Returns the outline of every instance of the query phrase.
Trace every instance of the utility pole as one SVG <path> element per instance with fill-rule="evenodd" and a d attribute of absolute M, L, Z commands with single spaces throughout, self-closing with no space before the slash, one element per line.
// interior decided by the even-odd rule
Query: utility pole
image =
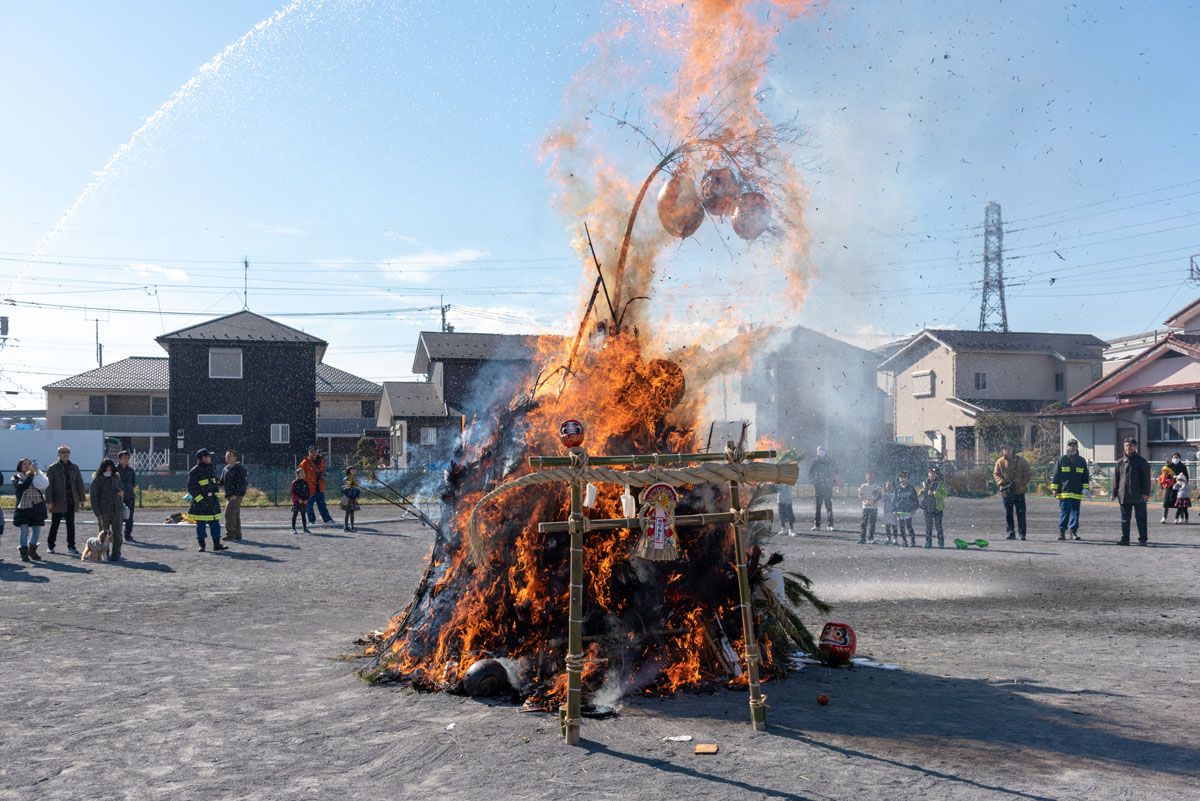
<path fill-rule="evenodd" d="M 441 331 L 444 333 L 448 333 L 453 332 L 453 326 L 448 325 L 446 316 L 450 306 L 444 303 L 444 296 L 439 296 L 441 317 Z"/>
<path fill-rule="evenodd" d="M 244 256 L 243 262 L 244 268 L 244 297 L 243 310 L 248 310 L 248 273 L 249 269 L 248 258 Z"/>
<path fill-rule="evenodd" d="M 1003 228 L 1000 205 L 994 202 L 989 202 L 985 211 L 983 278 L 979 331 L 1009 332 L 1004 289 L 1003 260 Z"/>
<path fill-rule="evenodd" d="M 103 367 L 103 348 L 99 334 L 99 319 L 95 319 L 96 355 L 98 367 Z"/>
<path fill-rule="evenodd" d="M 1189 274 L 1189 281 L 1196 282 L 1200 281 L 1200 254 L 1195 254 L 1190 257 Z"/>

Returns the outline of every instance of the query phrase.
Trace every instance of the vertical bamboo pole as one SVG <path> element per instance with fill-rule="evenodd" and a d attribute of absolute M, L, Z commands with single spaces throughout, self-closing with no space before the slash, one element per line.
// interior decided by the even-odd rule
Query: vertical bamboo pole
<path fill-rule="evenodd" d="M 747 554 L 741 525 L 734 521 L 733 528 L 741 614 L 745 644 L 744 654 L 749 688 L 749 703 L 753 728 L 757 731 L 766 730 L 766 697 L 761 694 L 758 669 L 760 654 L 754 626 L 752 604 L 747 563 Z M 742 510 L 739 482 L 730 480 L 731 511 L 739 517 Z M 730 461 L 734 461 L 733 454 L 737 445 L 731 441 L 727 443 L 726 452 Z"/>
<path fill-rule="evenodd" d="M 568 653 L 565 660 L 568 682 L 563 732 L 567 744 L 577 745 L 580 739 L 581 705 L 581 677 L 583 664 L 582 647 L 583 540 L 585 519 L 582 513 L 582 484 L 578 481 L 571 481 L 570 543 L 570 567 L 568 641 Z"/>

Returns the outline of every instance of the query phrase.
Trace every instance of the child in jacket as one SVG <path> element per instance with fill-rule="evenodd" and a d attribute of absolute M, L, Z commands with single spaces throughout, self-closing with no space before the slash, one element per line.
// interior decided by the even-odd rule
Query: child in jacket
<path fill-rule="evenodd" d="M 918 506 L 919 500 L 916 488 L 910 485 L 907 474 L 902 472 L 898 476 L 899 486 L 896 490 L 894 507 L 897 518 L 901 543 L 904 547 L 915 546 L 915 533 L 912 523 L 912 518 Z M 907 531 L 907 540 L 904 538 Z"/>
<path fill-rule="evenodd" d="M 357 483 L 356 468 L 351 466 L 347 468 L 342 490 L 342 497 L 339 504 L 344 512 L 344 531 L 356 531 L 354 516 L 356 511 L 360 508 L 359 499 L 361 491 Z"/>
<path fill-rule="evenodd" d="M 945 499 L 948 493 L 948 488 L 935 468 L 929 468 L 927 476 L 927 480 L 922 486 L 920 499 L 921 507 L 924 511 L 926 532 L 925 541 L 925 548 L 932 548 L 932 532 L 936 526 L 939 548 L 944 547 L 943 518 Z"/>
<path fill-rule="evenodd" d="M 874 543 L 879 501 L 882 494 L 880 487 L 874 483 L 874 476 L 873 472 L 866 472 L 865 477 L 865 482 L 859 487 L 858 494 L 862 504 L 861 534 L 859 544 Z"/>
<path fill-rule="evenodd" d="M 310 489 L 303 469 L 297 469 L 296 478 L 291 484 L 292 506 L 292 534 L 298 534 L 296 523 L 298 515 L 303 525 L 303 531 L 309 534 L 309 529 L 307 524 L 306 509 L 307 502 L 310 496 Z"/>
<path fill-rule="evenodd" d="M 1174 522 L 1176 524 L 1187 524 L 1189 520 L 1190 496 L 1190 484 L 1185 474 L 1180 474 L 1175 483 L 1176 497 L 1176 512 Z M 0 525 L 0 530 L 2 530 L 2 525 Z"/>

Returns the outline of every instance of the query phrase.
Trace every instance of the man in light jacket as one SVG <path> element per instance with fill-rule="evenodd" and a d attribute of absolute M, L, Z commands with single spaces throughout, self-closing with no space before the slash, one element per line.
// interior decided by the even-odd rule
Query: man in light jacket
<path fill-rule="evenodd" d="M 1139 536 L 1139 545 L 1144 546 L 1148 544 L 1147 514 L 1146 505 L 1150 497 L 1152 484 L 1150 464 L 1137 452 L 1138 442 L 1131 437 L 1124 440 L 1124 456 L 1115 464 L 1111 498 L 1120 502 L 1122 536 L 1117 544 L 1125 546 L 1130 545 L 1130 532 L 1131 516 L 1136 519 Z"/>
<path fill-rule="evenodd" d="M 1002 496 L 1006 519 L 1007 539 L 1012 540 L 1016 538 L 1018 532 L 1021 540 L 1025 540 L 1027 532 L 1026 515 L 1026 494 L 1032 475 L 1031 467 L 1024 458 L 1016 454 L 1013 444 L 1005 443 L 1002 448 L 1003 455 L 995 464 L 993 477 Z M 1014 529 L 1014 511 L 1016 516 L 1016 526 Z"/>

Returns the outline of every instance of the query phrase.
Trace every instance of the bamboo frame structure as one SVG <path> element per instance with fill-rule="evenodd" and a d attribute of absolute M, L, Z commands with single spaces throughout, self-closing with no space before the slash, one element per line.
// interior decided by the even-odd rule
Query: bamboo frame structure
<path fill-rule="evenodd" d="M 543 522 L 538 527 L 540 533 L 568 533 L 570 538 L 568 634 L 565 664 L 567 675 L 567 701 L 559 710 L 560 725 L 567 745 L 576 745 L 580 742 L 583 658 L 583 574 L 584 534 L 590 531 L 641 527 L 640 518 L 589 519 L 583 515 L 583 481 L 570 480 L 570 513 L 567 521 Z M 730 479 L 731 508 L 729 512 L 706 514 L 681 515 L 675 518 L 675 526 L 731 524 L 733 528 L 740 608 L 745 642 L 744 656 L 749 685 L 751 720 L 754 730 L 761 731 L 766 729 L 766 696 L 761 693 L 758 668 L 761 659 L 755 631 L 743 528 L 747 522 L 774 519 L 770 509 L 749 511 L 742 508 L 739 481 Z M 582 464 L 603 465 L 679 464 L 687 462 L 714 462 L 739 463 L 747 459 L 775 457 L 775 450 L 743 452 L 730 440 L 724 453 L 642 454 L 590 458 L 580 447 L 572 448 L 570 457 L 533 456 L 529 460 L 530 466 L 550 468 Z"/>
<path fill-rule="evenodd" d="M 749 688 L 749 702 L 753 727 L 757 731 L 766 730 L 766 698 L 761 693 L 758 670 L 760 658 L 759 647 L 755 633 L 745 545 L 743 537 L 743 526 L 748 517 L 742 510 L 739 482 L 732 479 L 729 483 L 732 514 L 735 518 L 731 523 L 733 529 L 741 611 L 745 644 L 744 654 Z M 732 453 L 736 443 L 728 441 L 726 453 Z"/>
<path fill-rule="evenodd" d="M 688 463 L 728 461 L 724 453 L 686 453 L 680 454 L 664 453 L 662 454 L 638 454 L 632 455 L 589 457 L 587 463 L 594 466 L 611 465 L 671 465 Z M 533 456 L 528 458 L 530 467 L 537 468 L 566 467 L 575 464 L 570 457 Z M 751 460 L 776 458 L 777 453 L 773 450 L 760 450 L 745 453 L 743 459 Z"/>

